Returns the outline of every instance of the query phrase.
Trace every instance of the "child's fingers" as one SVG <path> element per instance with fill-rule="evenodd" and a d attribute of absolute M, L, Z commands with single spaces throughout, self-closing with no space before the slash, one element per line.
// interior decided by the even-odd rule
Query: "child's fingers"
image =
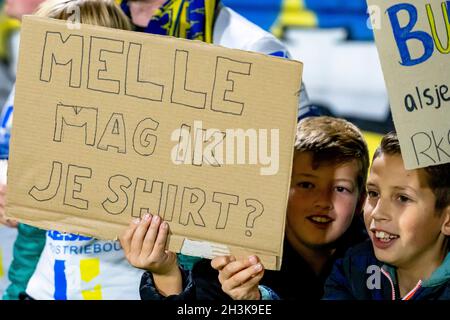
<path fill-rule="evenodd" d="M 124 251 L 127 255 L 130 251 L 131 245 L 131 241 L 135 231 L 139 224 L 139 220 L 137 219 L 133 219 L 130 223 L 129 227 L 123 233 L 119 238 L 119 240 Z"/>
<path fill-rule="evenodd" d="M 137 227 L 132 238 L 131 243 L 131 252 L 139 256 L 141 252 L 143 244 L 144 238 L 146 235 L 152 216 L 149 214 L 145 214 L 143 218 Z"/>
<path fill-rule="evenodd" d="M 153 252 L 156 239 L 157 235 L 158 235 L 159 227 L 161 220 L 160 216 L 154 215 L 149 226 L 145 235 L 145 239 L 143 239 L 142 253 L 145 258 L 149 257 L 152 253 Z"/>
<path fill-rule="evenodd" d="M 262 277 L 263 273 L 263 267 L 261 263 L 257 263 L 259 264 L 249 266 L 249 267 L 237 273 L 225 282 L 223 286 L 224 290 L 232 290 L 241 286 L 244 285 L 247 287 L 251 287 L 255 285 L 259 282 Z"/>
<path fill-rule="evenodd" d="M 233 256 L 219 256 L 212 259 L 211 264 L 212 268 L 216 269 L 216 270 L 220 271 L 227 265 L 232 262 L 236 261 L 236 258 Z"/>
<path fill-rule="evenodd" d="M 164 258 L 167 258 L 167 254 L 165 250 L 169 232 L 169 226 L 167 222 L 162 222 L 159 227 L 159 229 L 156 240 L 155 241 L 153 251 L 151 255 L 151 259 L 155 261 L 161 262 Z"/>
<path fill-rule="evenodd" d="M 252 256 L 248 258 L 250 259 L 243 259 L 232 262 L 225 266 L 219 273 L 219 279 L 221 283 L 222 283 L 227 280 L 233 276 L 237 273 L 248 267 L 257 263 L 257 260 L 255 256 Z"/>

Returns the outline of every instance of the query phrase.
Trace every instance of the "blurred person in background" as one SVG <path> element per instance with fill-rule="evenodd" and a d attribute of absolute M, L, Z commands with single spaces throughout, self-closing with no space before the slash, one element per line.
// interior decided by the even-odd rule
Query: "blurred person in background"
<path fill-rule="evenodd" d="M 43 0 L 2 0 L 0 4 L 1 11 L 0 12 L 0 106 L 4 106 L 5 103 L 12 89 L 15 80 L 18 58 L 19 43 L 20 25 L 20 21 L 23 15 L 32 14 Z"/>
<path fill-rule="evenodd" d="M 4 1 L 0 1 L 0 108 L 4 105 L 14 83 L 17 60 L 18 42 L 18 31 L 20 23 L 18 20 L 8 17 L 4 11 Z"/>
<path fill-rule="evenodd" d="M 15 80 L 19 43 L 19 31 L 20 21 L 23 15 L 32 14 L 43 0 L 5 0 L 3 15 L 0 19 L 0 34 L 2 58 L 7 68 L 2 70 L 8 71 L 0 75 L 1 80 L 0 85 L 1 89 L 8 92 L 9 96 L 6 102 L 1 104 L 3 106 L 0 119 L 0 140 L 1 176 L 4 177 L 0 182 L 0 223 L 11 228 L 17 228 L 17 233 L 0 226 L 0 251 L 5 252 L 10 252 L 12 248 L 14 237 L 18 235 L 14 244 L 14 259 L 9 267 L 9 271 L 8 276 L 11 283 L 3 295 L 3 299 L 17 299 L 19 292 L 24 291 L 27 283 L 34 270 L 45 243 L 45 231 L 9 220 L 4 219 L 6 187 L 6 176 L 7 162 L 9 150 L 9 141 L 12 122 L 12 116 L 14 93 L 12 86 Z M 6 270 L 11 261 L 4 261 L 3 266 L 0 261 L 0 269 Z M 5 82 L 2 81 L 4 76 Z M 8 257 L 12 256 L 8 253 Z"/>

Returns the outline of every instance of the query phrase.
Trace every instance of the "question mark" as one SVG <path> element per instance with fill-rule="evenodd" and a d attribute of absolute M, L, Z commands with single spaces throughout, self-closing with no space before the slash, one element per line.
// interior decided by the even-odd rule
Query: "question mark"
<path fill-rule="evenodd" d="M 261 202 L 255 199 L 246 199 L 246 204 L 247 208 L 252 208 L 253 210 L 248 214 L 246 222 L 246 227 L 250 229 L 254 228 L 255 220 L 262 215 L 264 211 L 264 207 Z M 252 231 L 250 230 L 246 230 L 245 234 L 248 238 L 252 236 Z"/>

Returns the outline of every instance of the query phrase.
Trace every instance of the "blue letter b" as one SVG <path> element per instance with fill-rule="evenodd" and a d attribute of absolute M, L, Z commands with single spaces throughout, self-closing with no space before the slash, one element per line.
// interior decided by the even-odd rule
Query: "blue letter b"
<path fill-rule="evenodd" d="M 401 64 L 405 66 L 413 66 L 426 61 L 432 56 L 434 49 L 433 39 L 429 34 L 423 31 L 412 31 L 417 22 L 418 16 L 417 10 L 413 5 L 404 3 L 393 6 L 387 10 L 391 23 L 395 39 L 402 59 Z M 415 39 L 423 43 L 425 51 L 421 57 L 412 60 L 406 41 Z M 401 27 L 399 22 L 398 13 L 402 10 L 406 10 L 408 13 L 410 18 L 409 22 L 405 27 Z"/>

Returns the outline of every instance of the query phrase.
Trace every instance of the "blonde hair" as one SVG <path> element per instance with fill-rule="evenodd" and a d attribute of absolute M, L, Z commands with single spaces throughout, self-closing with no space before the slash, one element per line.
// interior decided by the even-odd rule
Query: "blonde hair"
<path fill-rule="evenodd" d="M 79 23 L 102 26 L 112 28 L 126 30 L 132 30 L 132 26 L 128 18 L 113 0 L 47 0 L 41 4 L 35 14 L 42 17 L 66 20 L 72 19 L 78 12 L 80 17 L 75 16 Z"/>
<path fill-rule="evenodd" d="M 359 170 L 357 180 L 360 194 L 365 193 L 366 183 L 369 165 L 369 154 L 367 144 L 360 130 L 353 124 L 343 119 L 324 116 L 318 117 L 309 117 L 302 120 L 298 123 L 295 145 L 295 152 L 312 152 L 313 160 L 313 166 L 318 167 L 324 163 L 343 163 L 356 160 L 359 166 Z"/>

